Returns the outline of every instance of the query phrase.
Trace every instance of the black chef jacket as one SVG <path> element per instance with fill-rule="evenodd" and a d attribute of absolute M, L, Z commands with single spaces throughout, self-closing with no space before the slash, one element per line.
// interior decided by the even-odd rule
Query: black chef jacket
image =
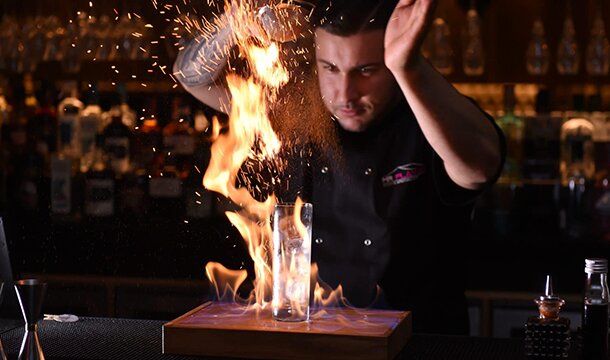
<path fill-rule="evenodd" d="M 313 225 L 312 262 L 318 263 L 320 279 L 334 288 L 341 284 L 344 296 L 351 305 L 362 307 L 369 306 L 413 311 L 414 330 L 420 332 L 455 333 L 468 333 L 468 323 L 462 268 L 466 260 L 464 250 L 474 201 L 481 191 L 472 191 L 459 187 L 448 176 L 441 160 L 427 141 L 408 104 L 404 101 L 374 126 L 363 133 L 353 133 L 342 130 L 337 124 L 341 154 L 315 156 L 311 163 L 308 197 L 313 204 Z M 377 284 L 382 288 L 383 296 L 375 298 Z M 503 140 L 502 134 L 491 117 L 489 117 Z"/>

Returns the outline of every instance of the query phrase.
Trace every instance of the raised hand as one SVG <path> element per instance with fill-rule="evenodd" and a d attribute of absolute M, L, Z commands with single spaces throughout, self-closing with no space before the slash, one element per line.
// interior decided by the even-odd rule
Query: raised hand
<path fill-rule="evenodd" d="M 385 64 L 393 72 L 406 70 L 420 58 L 420 48 L 429 29 L 432 22 L 437 0 L 400 0 L 393 12 L 386 28 L 384 43 L 385 47 Z"/>

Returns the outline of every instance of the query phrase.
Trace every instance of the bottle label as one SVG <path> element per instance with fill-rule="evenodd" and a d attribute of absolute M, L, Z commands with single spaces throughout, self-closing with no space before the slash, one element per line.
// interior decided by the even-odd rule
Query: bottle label
<path fill-rule="evenodd" d="M 180 178 L 159 177 L 155 177 L 150 180 L 149 185 L 149 192 L 151 197 L 156 198 L 179 198 L 182 194 L 182 190 Z"/>
<path fill-rule="evenodd" d="M 105 149 L 106 153 L 109 157 L 111 166 L 114 171 L 121 174 L 126 173 L 129 169 L 129 138 L 125 137 L 108 137 L 105 141 Z"/>
<path fill-rule="evenodd" d="M 87 215 L 99 217 L 104 216 L 111 216 L 114 212 L 114 179 L 87 179 L 86 189 L 85 212 Z"/>
<path fill-rule="evenodd" d="M 189 135 L 173 135 L 171 136 L 164 137 L 163 141 L 166 148 L 174 154 L 179 155 L 192 155 L 195 149 L 195 145 L 193 137 Z"/>
<path fill-rule="evenodd" d="M 51 209 L 53 213 L 60 214 L 69 214 L 71 211 L 71 164 L 70 159 L 63 159 L 53 158 L 51 162 Z"/>
<path fill-rule="evenodd" d="M 82 116 L 80 119 L 80 128 L 79 135 L 81 146 L 81 150 L 83 154 L 93 151 L 94 144 L 95 142 L 95 138 L 100 121 L 99 115 L 90 115 L 88 116 Z"/>

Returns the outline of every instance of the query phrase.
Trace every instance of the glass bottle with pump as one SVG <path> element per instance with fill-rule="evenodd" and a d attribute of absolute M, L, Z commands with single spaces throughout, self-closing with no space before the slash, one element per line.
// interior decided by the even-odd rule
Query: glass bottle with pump
<path fill-rule="evenodd" d="M 525 351 L 528 359 L 538 359 L 567 358 L 570 347 L 570 319 L 560 316 L 560 309 L 566 302 L 562 299 L 554 295 L 552 285 L 552 277 L 547 275 L 545 294 L 534 300 L 538 306 L 539 316 L 532 316 L 528 318 L 525 327 Z"/>
<path fill-rule="evenodd" d="M 585 270 L 586 278 L 584 294 L 584 303 L 582 324 L 583 338 L 582 346 L 584 359 L 608 359 L 608 333 L 609 323 L 608 319 L 609 313 L 608 311 L 609 297 L 607 281 L 608 265 L 607 259 L 600 259 L 593 258 L 585 260 Z"/>

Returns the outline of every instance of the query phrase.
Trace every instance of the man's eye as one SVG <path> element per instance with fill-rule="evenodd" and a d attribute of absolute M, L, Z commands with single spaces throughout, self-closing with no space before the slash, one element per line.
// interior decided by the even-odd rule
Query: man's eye
<path fill-rule="evenodd" d="M 337 72 L 337 68 L 334 66 L 330 65 L 326 65 L 322 68 L 325 68 L 323 69 L 329 72 Z"/>
<path fill-rule="evenodd" d="M 367 67 L 360 69 L 360 71 L 361 74 L 366 76 L 371 75 L 375 72 L 375 68 L 371 67 Z"/>

